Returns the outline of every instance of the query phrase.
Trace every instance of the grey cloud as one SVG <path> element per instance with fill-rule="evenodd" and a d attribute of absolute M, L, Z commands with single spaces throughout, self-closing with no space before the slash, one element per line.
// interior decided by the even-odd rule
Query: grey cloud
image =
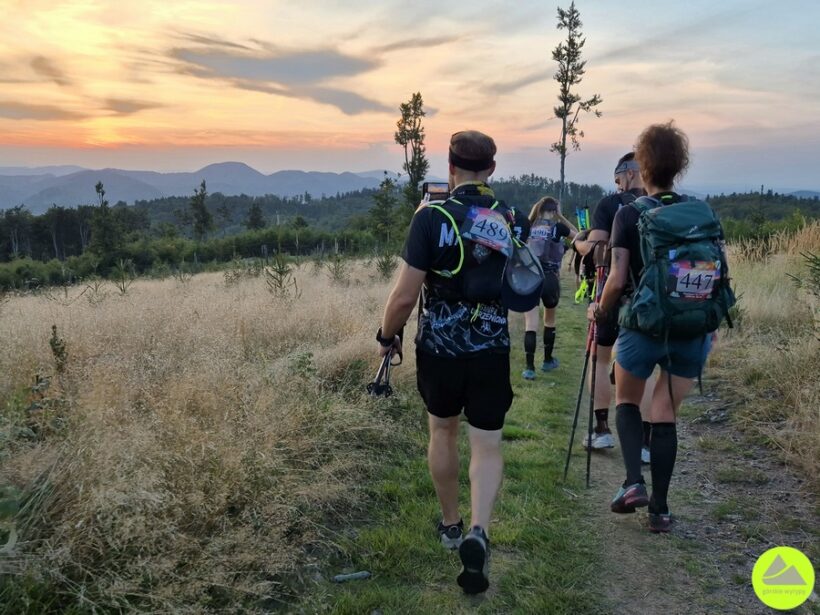
<path fill-rule="evenodd" d="M 425 48 L 440 46 L 457 41 L 462 37 L 456 36 L 442 37 L 414 38 L 402 40 L 376 47 L 371 50 L 375 53 L 384 53 L 401 50 L 427 47 Z"/>
<path fill-rule="evenodd" d="M 368 111 L 387 112 L 394 110 L 376 101 L 368 99 L 353 92 L 332 88 L 312 86 L 288 89 L 268 84 L 242 80 L 231 82 L 235 87 L 293 98 L 309 99 L 320 103 L 329 104 L 338 108 L 347 115 L 354 115 Z"/>
<path fill-rule="evenodd" d="M 367 111 L 384 112 L 391 112 L 391 108 L 378 102 L 363 97 L 353 92 L 334 88 L 318 87 L 310 87 L 301 91 L 297 90 L 297 94 L 302 93 L 316 101 L 328 104 L 335 106 L 347 115 L 353 115 Z"/>
<path fill-rule="evenodd" d="M 105 101 L 106 109 L 112 111 L 117 115 L 122 116 L 134 114 L 144 110 L 162 107 L 159 104 L 135 100 L 114 98 L 110 98 Z"/>
<path fill-rule="evenodd" d="M 208 46 L 222 47 L 230 49 L 250 51 L 250 47 L 214 36 L 210 36 L 192 33 L 179 33 L 179 37 L 194 43 L 200 44 Z"/>
<path fill-rule="evenodd" d="M 176 62 L 173 71 L 200 78 L 220 80 L 238 88 L 294 98 L 307 99 L 334 106 L 346 114 L 351 115 L 367 112 L 387 112 L 392 109 L 379 102 L 348 90 L 324 85 L 329 79 L 359 75 L 378 66 L 378 60 L 355 57 L 330 49 L 285 51 L 263 41 L 252 41 L 259 48 L 250 53 L 226 48 L 225 40 L 216 45 L 207 44 L 210 37 L 199 37 L 204 47 L 178 48 L 171 49 L 168 56 Z"/>
<path fill-rule="evenodd" d="M 62 109 L 58 107 L 50 105 L 41 105 L 21 103 L 9 101 L 0 101 L 0 117 L 12 119 L 26 119 L 42 121 L 59 120 L 76 120 L 85 118 L 87 116 Z"/>
<path fill-rule="evenodd" d="M 497 94 L 502 94 L 511 93 L 529 85 L 552 78 L 555 69 L 551 69 L 535 71 L 516 79 L 486 84 L 486 88 Z"/>
<path fill-rule="evenodd" d="M 171 50 L 171 56 L 194 67 L 195 71 L 216 77 L 266 81 L 290 84 L 308 84 L 336 77 L 357 75 L 376 67 L 378 62 L 345 55 L 333 50 L 298 51 L 273 55 L 258 55 L 236 54 L 218 50 L 201 50 L 180 48 Z"/>
<path fill-rule="evenodd" d="M 58 85 L 63 86 L 70 85 L 70 81 L 62 70 L 53 63 L 53 61 L 43 56 L 36 56 L 30 61 L 31 68 L 39 75 L 45 77 Z"/>

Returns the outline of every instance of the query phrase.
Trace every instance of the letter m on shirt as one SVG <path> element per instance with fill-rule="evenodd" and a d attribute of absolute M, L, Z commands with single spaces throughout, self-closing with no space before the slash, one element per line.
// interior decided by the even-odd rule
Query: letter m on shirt
<path fill-rule="evenodd" d="M 439 243 L 439 247 L 443 247 L 446 245 L 451 246 L 455 244 L 455 230 L 448 222 L 443 222 L 441 226 Z"/>

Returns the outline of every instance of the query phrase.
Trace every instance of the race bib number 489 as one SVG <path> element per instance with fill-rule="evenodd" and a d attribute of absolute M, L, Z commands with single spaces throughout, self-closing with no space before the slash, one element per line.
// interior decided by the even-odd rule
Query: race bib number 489
<path fill-rule="evenodd" d="M 720 280 L 720 261 L 680 261 L 671 263 L 669 271 L 670 294 L 674 297 L 695 301 L 708 299 L 711 295 L 716 283 Z"/>
<path fill-rule="evenodd" d="M 471 207 L 468 213 L 461 231 L 462 237 L 474 241 L 491 249 L 502 253 L 508 257 L 512 255 L 512 239 L 506 219 L 500 212 L 487 208 Z"/>

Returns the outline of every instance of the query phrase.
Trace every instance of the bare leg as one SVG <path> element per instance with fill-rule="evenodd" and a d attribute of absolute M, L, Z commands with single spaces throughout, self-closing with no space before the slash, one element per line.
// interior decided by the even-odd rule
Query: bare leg
<path fill-rule="evenodd" d="M 632 404 L 639 406 L 645 390 L 646 381 L 636 377 L 622 367 L 617 361 L 615 367 L 616 389 L 616 404 Z"/>
<path fill-rule="evenodd" d="M 651 413 L 651 409 L 656 382 L 656 375 L 657 369 L 646 381 L 644 392 L 640 404 L 640 409 L 643 421 L 652 422 Z"/>
<path fill-rule="evenodd" d="M 430 435 L 428 451 L 428 464 L 435 489 L 440 502 L 444 525 L 457 523 L 460 518 L 458 510 L 458 476 L 459 464 L 457 444 L 457 440 L 459 425 L 459 417 L 441 418 L 428 414 Z"/>
<path fill-rule="evenodd" d="M 613 348 L 610 346 L 597 345 L 597 353 L 596 384 L 594 393 L 595 397 L 595 401 L 594 405 L 595 409 L 600 409 L 609 408 L 611 401 L 610 364 Z M 590 385 L 591 383 L 591 373 L 590 375 Z"/>
<path fill-rule="evenodd" d="M 650 422 L 655 423 L 675 423 L 677 412 L 684 398 L 694 386 L 695 380 L 671 375 L 671 388 L 672 394 L 670 398 L 669 373 L 662 370 L 653 390 L 650 411 Z"/>
<path fill-rule="evenodd" d="M 502 436 L 502 430 L 487 431 L 470 426 L 469 431 L 471 450 L 470 472 L 472 513 L 471 526 L 479 525 L 489 534 L 488 530 L 495 500 L 502 481 L 503 462 L 500 449 Z"/>
<path fill-rule="evenodd" d="M 537 331 L 538 327 L 538 319 L 540 307 L 537 306 L 531 310 L 525 313 L 525 331 Z"/>
<path fill-rule="evenodd" d="M 555 327 L 555 320 L 556 308 L 545 308 L 544 315 L 544 327 Z"/>

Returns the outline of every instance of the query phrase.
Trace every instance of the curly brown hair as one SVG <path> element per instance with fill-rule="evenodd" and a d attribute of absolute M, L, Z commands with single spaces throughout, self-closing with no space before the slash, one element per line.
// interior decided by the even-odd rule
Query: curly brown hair
<path fill-rule="evenodd" d="M 687 135 L 670 120 L 666 123 L 649 125 L 640 135 L 635 146 L 635 158 L 639 164 L 644 182 L 661 189 L 667 189 L 671 188 L 676 178 L 680 177 L 687 170 L 689 163 L 689 141 Z"/>

